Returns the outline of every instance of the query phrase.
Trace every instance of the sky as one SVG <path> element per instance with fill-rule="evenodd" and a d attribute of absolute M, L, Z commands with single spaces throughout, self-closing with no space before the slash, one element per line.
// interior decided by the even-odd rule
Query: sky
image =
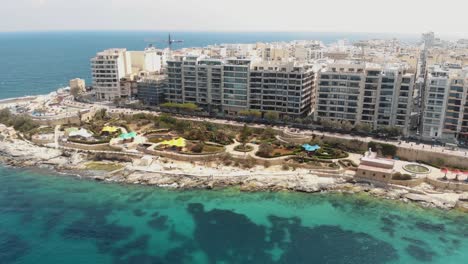
<path fill-rule="evenodd" d="M 319 0 L 150 0 L 0 0 L 0 31 L 55 31 L 78 30 L 124 30 L 219 31 L 274 31 L 337 32 L 371 32 L 417 34 L 429 31 L 433 31 L 441 35 L 468 37 L 468 23 L 466 12 L 468 5 L 468 0 Z"/>

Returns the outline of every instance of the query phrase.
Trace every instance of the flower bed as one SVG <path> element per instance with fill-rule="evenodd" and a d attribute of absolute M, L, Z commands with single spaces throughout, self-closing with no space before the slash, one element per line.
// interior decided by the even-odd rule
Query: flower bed
<path fill-rule="evenodd" d="M 240 145 L 236 146 L 234 149 L 235 151 L 244 152 L 249 152 L 253 151 L 253 147 L 249 145 L 244 145 L 246 146 Z"/>

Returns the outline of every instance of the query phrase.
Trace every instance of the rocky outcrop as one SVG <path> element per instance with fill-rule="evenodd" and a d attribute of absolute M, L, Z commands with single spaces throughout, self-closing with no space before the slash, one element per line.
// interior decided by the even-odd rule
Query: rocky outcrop
<path fill-rule="evenodd" d="M 453 193 L 441 193 L 429 186 L 420 185 L 416 188 L 404 188 L 390 185 L 386 188 L 377 188 L 371 185 L 361 184 L 342 178 L 331 175 L 320 177 L 308 174 L 304 175 L 298 173 L 275 175 L 266 174 L 262 175 L 247 174 L 243 176 L 207 176 L 187 175 L 170 171 L 152 172 L 146 172 L 136 171 L 130 168 L 111 173 L 90 173 L 85 170 L 79 170 L 87 159 L 87 155 L 77 152 L 36 146 L 28 142 L 14 139 L 16 140 L 0 141 L 0 161 L 13 166 L 46 167 L 73 174 L 77 173 L 81 176 L 97 180 L 130 184 L 140 184 L 156 186 L 165 188 L 184 189 L 216 189 L 236 186 L 244 192 L 269 191 L 290 191 L 310 193 L 322 192 L 359 193 L 367 193 L 372 196 L 390 199 L 397 199 L 406 202 L 416 202 L 424 206 L 445 209 L 459 208 L 468 210 L 468 193 L 459 194 Z"/>

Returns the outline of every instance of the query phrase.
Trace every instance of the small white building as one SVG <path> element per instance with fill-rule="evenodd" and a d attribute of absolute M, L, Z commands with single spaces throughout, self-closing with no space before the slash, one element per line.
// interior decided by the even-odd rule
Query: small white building
<path fill-rule="evenodd" d="M 69 86 L 71 91 L 75 90 L 79 91 L 79 93 L 85 92 L 86 89 L 85 80 L 78 78 L 76 78 L 69 81 Z"/>
<path fill-rule="evenodd" d="M 356 178 L 361 179 L 380 182 L 389 182 L 392 178 L 394 171 L 395 161 L 388 159 L 381 158 L 377 158 L 377 154 L 369 150 L 361 159 L 360 165 L 359 165 L 355 175 Z"/>

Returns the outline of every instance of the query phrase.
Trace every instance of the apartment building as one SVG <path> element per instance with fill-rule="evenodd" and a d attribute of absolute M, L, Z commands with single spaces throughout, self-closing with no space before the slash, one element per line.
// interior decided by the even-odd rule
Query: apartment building
<path fill-rule="evenodd" d="M 145 104 L 154 106 L 159 105 L 164 102 L 165 98 L 165 91 L 167 87 L 167 75 L 150 75 L 142 78 L 137 82 L 137 99 Z"/>
<path fill-rule="evenodd" d="M 166 100 L 171 102 L 180 103 L 194 103 L 210 111 L 221 112 L 222 110 L 221 106 L 223 102 L 222 93 L 222 74 L 224 62 L 221 60 L 204 57 L 194 56 L 180 56 L 168 61 L 168 87 L 166 91 Z"/>
<path fill-rule="evenodd" d="M 238 115 L 240 111 L 249 109 L 258 110 L 265 113 L 270 111 L 277 112 L 282 116 L 301 117 L 309 114 L 312 108 L 313 98 L 314 75 L 312 67 L 307 65 L 296 65 L 292 63 L 277 63 L 269 62 L 259 63 L 246 59 L 213 59 L 199 56 L 183 56 L 168 62 L 168 87 L 166 97 L 169 102 L 184 103 L 194 103 L 211 112 L 222 113 L 228 115 Z"/>
<path fill-rule="evenodd" d="M 253 110 L 258 110 L 262 112 L 278 112 L 281 118 L 288 117 L 303 117 L 308 115 L 312 111 L 314 80 L 315 77 L 312 65 L 295 65 L 294 63 L 280 64 L 264 63 L 253 65 L 250 74 L 249 97 L 249 108 Z"/>
<path fill-rule="evenodd" d="M 126 75 L 131 73 L 131 62 L 130 53 L 128 53 L 126 49 L 109 49 L 98 53 L 91 61 L 93 87 L 96 92 L 96 98 L 99 100 L 111 100 L 122 97 L 120 82 Z"/>
<path fill-rule="evenodd" d="M 338 61 L 327 65 L 319 71 L 317 79 L 317 102 L 315 116 L 315 120 L 326 119 L 342 121 L 346 120 L 353 124 L 366 123 L 370 125 L 375 129 L 387 126 L 396 126 L 401 128 L 404 134 L 408 134 L 412 108 L 412 103 L 414 84 L 415 79 L 414 74 L 407 73 L 405 67 L 396 64 L 392 65 L 387 65 L 375 64 L 351 61 Z"/>
<path fill-rule="evenodd" d="M 98 53 L 95 57 L 91 59 L 93 86 L 96 92 L 96 99 L 101 100 L 107 100 L 111 101 L 117 98 L 130 98 L 132 94 L 132 88 L 130 87 L 142 72 L 159 73 L 162 69 L 162 65 L 164 61 L 164 53 L 154 48 L 148 48 L 143 51 L 128 51 L 125 49 L 109 49 Z"/>
<path fill-rule="evenodd" d="M 222 82 L 222 96 L 223 100 L 222 105 L 223 112 L 228 115 L 238 115 L 239 112 L 243 110 L 249 109 L 249 75 L 251 60 L 245 59 L 227 59 L 223 65 L 222 74 L 223 77 Z"/>
<path fill-rule="evenodd" d="M 468 138 L 468 108 L 467 101 L 468 79 L 468 69 L 463 69 L 458 65 L 433 65 L 428 68 L 423 108 L 422 129 L 422 135 L 424 139 L 430 140 L 436 139 L 451 143 L 455 143 L 458 141 L 466 141 Z"/>

